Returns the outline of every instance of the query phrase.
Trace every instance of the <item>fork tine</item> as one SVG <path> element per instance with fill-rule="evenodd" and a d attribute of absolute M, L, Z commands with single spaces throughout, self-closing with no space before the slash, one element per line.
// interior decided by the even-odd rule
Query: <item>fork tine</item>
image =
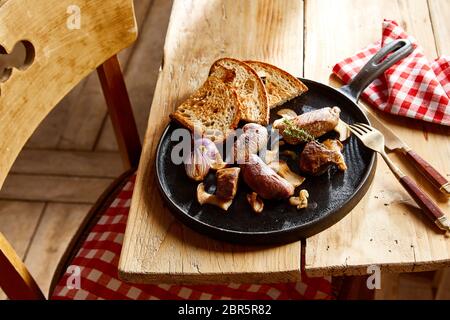
<path fill-rule="evenodd" d="M 348 127 L 352 133 L 359 137 L 363 135 L 363 132 L 358 128 L 353 125 L 349 125 Z"/>
<path fill-rule="evenodd" d="M 365 128 L 370 131 L 372 131 L 375 129 L 369 125 L 368 125 L 364 123 L 359 123 L 357 124 Z"/>
<path fill-rule="evenodd" d="M 360 125 L 362 124 L 358 123 L 355 123 L 357 124 L 353 124 L 353 126 L 359 129 L 364 133 L 366 133 L 369 131 L 364 127 Z"/>

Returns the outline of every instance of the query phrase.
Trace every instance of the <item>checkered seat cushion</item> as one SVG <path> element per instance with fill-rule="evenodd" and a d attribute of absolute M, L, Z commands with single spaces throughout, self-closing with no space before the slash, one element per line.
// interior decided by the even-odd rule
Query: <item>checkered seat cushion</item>
<path fill-rule="evenodd" d="M 118 277 L 118 265 L 135 178 L 135 174 L 127 176 L 124 181 L 116 186 L 116 191 L 102 202 L 99 213 L 92 216 L 84 231 L 79 236 L 71 250 L 66 256 L 65 261 L 60 264 L 59 276 L 54 281 L 54 288 L 51 298 L 59 300 L 130 299 L 144 300 L 149 299 L 252 299 L 332 299 L 331 278 L 311 278 L 302 273 L 301 282 L 293 283 L 259 284 L 240 284 L 236 283 L 212 285 L 173 285 L 164 283 L 153 285 L 139 285 L 122 282 Z"/>

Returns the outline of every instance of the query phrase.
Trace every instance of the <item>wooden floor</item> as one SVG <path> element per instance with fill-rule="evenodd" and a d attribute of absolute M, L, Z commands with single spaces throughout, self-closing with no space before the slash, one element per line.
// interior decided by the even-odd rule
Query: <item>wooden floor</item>
<path fill-rule="evenodd" d="M 121 163 L 110 122 L 107 117 L 105 104 L 96 74 L 92 74 L 76 87 L 54 110 L 41 125 L 29 141 L 17 160 L 0 193 L 0 231 L 4 233 L 24 260 L 41 287 L 47 295 L 53 272 L 68 242 L 91 206 L 112 180 L 122 172 Z M 120 57 L 140 134 L 143 136 L 159 68 L 162 62 L 162 51 L 172 0 L 135 0 L 136 12 L 140 33 L 138 43 L 121 53 Z M 381 298 L 433 298 L 433 284 L 434 273 L 400 275 L 399 277 L 386 277 L 385 289 L 377 295 Z M 5 299 L 4 294 L 0 291 L 0 299 Z"/>

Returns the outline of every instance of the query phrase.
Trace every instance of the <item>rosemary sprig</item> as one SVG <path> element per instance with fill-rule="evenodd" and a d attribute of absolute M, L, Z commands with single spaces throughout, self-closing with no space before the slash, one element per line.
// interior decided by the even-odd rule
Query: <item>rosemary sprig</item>
<path fill-rule="evenodd" d="M 285 127 L 283 131 L 283 135 L 286 135 L 290 137 L 290 138 L 297 139 L 303 142 L 307 142 L 314 141 L 315 137 L 305 130 L 297 127 L 293 124 L 291 119 L 287 118 L 286 118 L 282 121 L 285 125 Z"/>

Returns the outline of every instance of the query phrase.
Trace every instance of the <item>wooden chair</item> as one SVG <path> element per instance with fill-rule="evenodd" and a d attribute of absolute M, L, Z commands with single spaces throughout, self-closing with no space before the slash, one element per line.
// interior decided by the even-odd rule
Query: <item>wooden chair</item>
<path fill-rule="evenodd" d="M 68 92 L 93 70 L 97 70 L 113 125 L 126 172 L 109 188 L 94 206 L 69 247 L 74 247 L 83 230 L 89 225 L 98 210 L 120 183 L 134 171 L 139 161 L 141 146 L 129 99 L 120 66 L 116 54 L 133 43 L 137 37 L 137 28 L 132 0 L 0 0 L 0 138 L 0 187 L 2 186 L 10 168 L 27 140 L 45 117 Z M 19 257 L 0 232 L 0 286 L 11 299 L 44 299 L 43 294 Z"/>

